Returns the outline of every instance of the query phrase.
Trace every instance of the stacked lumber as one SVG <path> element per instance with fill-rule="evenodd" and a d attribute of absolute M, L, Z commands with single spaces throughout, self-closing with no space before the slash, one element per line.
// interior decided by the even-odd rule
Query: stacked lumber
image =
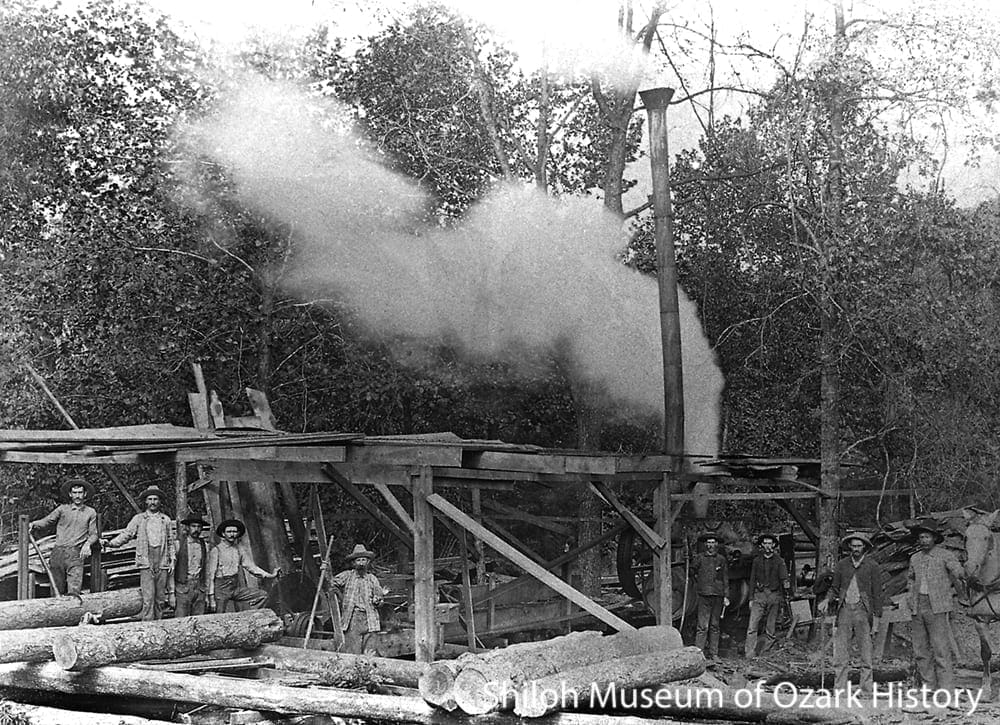
<path fill-rule="evenodd" d="M 705 671 L 705 658 L 697 648 L 684 648 L 679 632 L 670 626 L 655 626 L 604 636 L 597 632 L 578 632 L 544 641 L 521 644 L 477 654 L 466 654 L 453 661 L 433 663 L 419 680 L 419 690 L 427 703 L 449 710 L 460 709 L 469 715 L 482 715 L 499 710 L 513 710 L 520 716 L 538 717 L 563 708 L 567 703 L 547 695 L 560 688 L 568 691 L 575 687 L 588 691 L 594 685 L 628 688 L 643 687 L 693 677 Z"/>

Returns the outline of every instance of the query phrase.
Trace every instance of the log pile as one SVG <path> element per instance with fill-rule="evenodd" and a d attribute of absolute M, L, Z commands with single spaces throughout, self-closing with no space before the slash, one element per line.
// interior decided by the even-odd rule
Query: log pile
<path fill-rule="evenodd" d="M 141 610 L 142 604 L 141 593 L 138 588 L 84 594 L 79 597 L 68 596 L 52 598 L 19 600 L 0 602 L 0 630 L 17 630 L 46 627 L 72 626 L 80 623 L 87 614 L 104 621 L 136 616 Z"/>
<path fill-rule="evenodd" d="M 466 654 L 453 661 L 433 663 L 419 680 L 419 689 L 426 702 L 447 710 L 459 709 L 470 715 L 482 715 L 499 710 L 514 710 L 519 716 L 538 717 L 562 708 L 566 704 L 547 695 L 559 687 L 588 689 L 595 683 L 617 687 L 641 687 L 693 677 L 705 671 L 705 658 L 697 648 L 684 648 L 679 632 L 671 626 L 645 628 L 604 636 L 597 632 L 578 632 L 541 642 L 530 642 L 477 654 Z"/>

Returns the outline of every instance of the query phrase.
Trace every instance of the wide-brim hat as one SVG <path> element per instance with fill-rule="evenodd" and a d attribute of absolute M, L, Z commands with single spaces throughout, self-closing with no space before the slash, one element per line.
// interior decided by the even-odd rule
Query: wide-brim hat
<path fill-rule="evenodd" d="M 722 544 L 722 540 L 721 536 L 714 532 L 703 532 L 697 537 L 696 542 L 702 544 L 709 540 L 714 540 Z"/>
<path fill-rule="evenodd" d="M 850 541 L 855 540 L 855 539 L 861 541 L 869 549 L 873 549 L 873 544 L 869 536 L 862 532 L 852 532 L 841 538 L 841 548 L 849 546 Z"/>
<path fill-rule="evenodd" d="M 760 546 L 765 539 L 771 539 L 777 546 L 778 540 L 778 536 L 772 533 L 766 532 L 758 535 L 755 540 L 755 545 Z"/>
<path fill-rule="evenodd" d="M 356 544 L 352 552 L 346 557 L 348 561 L 353 561 L 359 558 L 363 557 L 371 559 L 375 558 L 375 553 L 365 548 L 365 546 L 361 544 Z"/>
<path fill-rule="evenodd" d="M 60 487 L 60 493 L 63 498 L 68 500 L 70 496 L 70 489 L 76 486 L 82 486 L 85 490 L 88 498 L 92 498 L 95 494 L 95 487 L 83 478 L 69 478 Z"/>
<path fill-rule="evenodd" d="M 181 520 L 181 524 L 186 526 L 196 524 L 206 527 L 209 525 L 207 521 L 196 515 L 193 515 Z"/>
<path fill-rule="evenodd" d="M 938 544 L 944 540 L 944 536 L 939 530 L 937 522 L 934 519 L 926 518 L 916 524 L 908 527 L 910 531 L 914 536 L 918 536 L 922 532 L 927 532 L 933 535 Z"/>
<path fill-rule="evenodd" d="M 138 501 L 143 502 L 149 495 L 157 495 L 163 501 L 166 497 L 165 491 L 156 486 L 149 486 L 138 495 Z"/>
<path fill-rule="evenodd" d="M 246 527 L 244 523 L 238 519 L 232 518 L 222 521 L 216 528 L 216 532 L 219 537 L 223 537 L 223 533 L 227 527 L 236 527 L 238 531 L 238 536 L 243 536 L 246 531 Z"/>

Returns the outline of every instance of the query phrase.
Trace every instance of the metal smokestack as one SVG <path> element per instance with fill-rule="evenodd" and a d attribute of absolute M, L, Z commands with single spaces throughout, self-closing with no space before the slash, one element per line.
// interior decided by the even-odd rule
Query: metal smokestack
<path fill-rule="evenodd" d="M 639 92 L 648 115 L 650 158 L 653 188 L 653 201 L 659 297 L 664 390 L 663 452 L 673 457 L 672 468 L 675 473 L 682 471 L 685 436 L 684 427 L 683 377 L 681 358 L 681 341 L 678 302 L 676 264 L 673 240 L 673 223 L 670 192 L 667 120 L 667 109 L 674 92 L 673 88 L 658 88 Z"/>

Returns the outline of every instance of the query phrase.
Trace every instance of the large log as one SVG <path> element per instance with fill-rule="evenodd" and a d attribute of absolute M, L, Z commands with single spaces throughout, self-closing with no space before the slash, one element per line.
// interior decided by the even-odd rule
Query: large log
<path fill-rule="evenodd" d="M 69 626 L 79 624 L 87 612 L 96 615 L 104 621 L 135 616 L 141 611 L 142 604 L 141 593 L 138 588 L 83 594 L 79 599 L 73 596 L 0 602 L 0 630 Z"/>
<path fill-rule="evenodd" d="M 392 696 L 329 688 L 298 688 L 257 681 L 218 677 L 214 678 L 110 666 L 79 673 L 65 671 L 54 663 L 37 664 L 14 663 L 0 665 L 0 686 L 72 694 L 101 694 L 158 699 L 291 714 L 313 714 L 419 723 L 423 725 L 519 725 L 520 719 L 510 714 L 498 713 L 482 718 L 463 718 L 441 713 L 418 697 Z M 608 725 L 608 716 L 579 713 L 557 713 L 538 720 L 538 725 Z M 662 720 L 626 716 L 615 719 L 616 725 L 658 725 Z"/>
<path fill-rule="evenodd" d="M 698 647 L 686 647 L 676 650 L 653 652 L 615 659 L 561 672 L 555 675 L 526 682 L 516 693 L 509 693 L 514 699 L 513 707 L 515 714 L 525 717 L 537 718 L 554 711 L 566 709 L 578 709 L 581 703 L 590 704 L 594 695 L 615 691 L 625 688 L 648 688 L 697 676 L 705 672 L 706 662 L 703 652 Z"/>
<path fill-rule="evenodd" d="M 497 709 L 505 704 L 497 697 L 497 693 L 514 691 L 523 683 L 533 679 L 539 679 L 573 669 L 614 659 L 648 653 L 680 649 L 683 645 L 680 633 L 672 626 L 652 626 L 595 638 L 592 633 L 574 633 L 549 640 L 542 645 L 519 651 L 516 647 L 505 648 L 488 657 L 481 655 L 459 658 L 462 667 L 455 680 L 453 697 L 458 707 L 468 714 L 481 715 Z"/>
<path fill-rule="evenodd" d="M 148 659 L 177 658 L 213 649 L 232 647 L 253 648 L 280 637 L 284 630 L 282 622 L 272 610 L 263 609 L 244 612 L 203 615 L 164 620 L 101 626 L 85 625 L 74 628 L 68 628 L 53 639 L 53 652 L 56 662 L 65 669 L 78 671 L 115 663 L 140 661 Z"/>
<path fill-rule="evenodd" d="M 787 691 L 776 699 L 775 694 L 766 690 L 753 688 L 738 689 L 693 687 L 678 685 L 665 685 L 652 694 L 653 706 L 641 708 L 643 715 L 744 722 L 836 723 L 861 723 L 859 711 L 843 707 L 801 707 L 788 705 L 789 695 Z M 639 690 L 622 690 L 617 693 L 619 706 L 624 703 L 625 709 L 634 710 L 644 697 Z"/>
<path fill-rule="evenodd" d="M 361 672 L 370 675 L 372 679 L 404 687 L 417 687 L 419 680 L 426 670 L 426 665 L 406 660 L 310 650 L 304 650 L 272 644 L 266 644 L 250 652 L 254 656 L 268 659 L 278 669 L 317 675 L 324 684 L 335 684 L 347 681 Z"/>
<path fill-rule="evenodd" d="M 39 705 L 25 704 L 7 699 L 0 703 L 0 723 L 23 723 L 31 725 L 66 725 L 71 722 L 75 725 L 170 725 L 168 720 L 153 720 L 136 716 L 68 710 Z"/>
<path fill-rule="evenodd" d="M 519 659 L 527 652 L 538 647 L 548 647 L 550 640 L 526 642 L 478 653 L 464 653 L 453 661 L 438 661 L 431 663 L 417 685 L 426 702 L 451 711 L 457 708 L 454 691 L 456 679 L 460 671 L 466 666 L 481 672 L 492 662 Z M 584 631 L 570 634 L 564 639 L 580 645 L 584 642 L 595 643 L 602 638 L 602 633 L 594 631 Z"/>
<path fill-rule="evenodd" d="M 53 660 L 52 648 L 55 637 L 75 628 L 76 627 L 53 627 L 0 631 L 0 663 L 17 662 L 41 662 Z"/>

